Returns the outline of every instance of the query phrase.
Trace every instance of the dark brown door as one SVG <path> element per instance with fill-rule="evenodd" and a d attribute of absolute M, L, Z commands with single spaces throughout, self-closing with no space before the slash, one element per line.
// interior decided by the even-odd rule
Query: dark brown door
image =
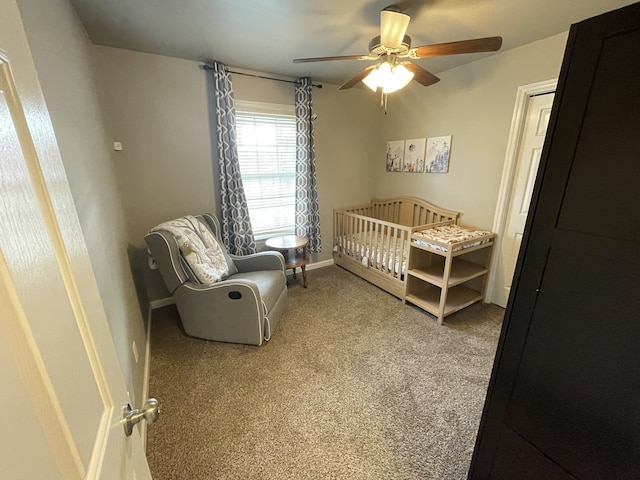
<path fill-rule="evenodd" d="M 526 230 L 507 310 L 469 477 L 473 479 L 640 479 L 640 3 L 624 8 L 572 26 Z"/>

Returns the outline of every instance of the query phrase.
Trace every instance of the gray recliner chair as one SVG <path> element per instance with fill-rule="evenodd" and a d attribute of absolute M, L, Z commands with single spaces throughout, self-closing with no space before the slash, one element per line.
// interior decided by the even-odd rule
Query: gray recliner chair
<path fill-rule="evenodd" d="M 145 236 L 145 241 L 167 287 L 173 295 L 186 333 L 191 336 L 215 341 L 259 345 L 270 339 L 288 303 L 288 296 L 283 255 L 277 252 L 261 252 L 246 256 L 229 255 L 220 239 L 220 227 L 217 218 L 210 213 L 191 217 L 185 217 L 159 225 Z M 184 232 L 198 243 L 198 239 L 211 241 L 208 232 L 212 234 L 221 248 L 217 251 L 220 262 L 226 262 L 226 275 L 221 278 L 203 281 L 200 270 L 194 270 L 187 260 L 191 261 L 189 241 L 185 241 Z M 192 232 L 185 226 L 185 220 L 195 225 Z M 180 222 L 181 231 L 176 231 L 171 225 L 176 222 Z"/>

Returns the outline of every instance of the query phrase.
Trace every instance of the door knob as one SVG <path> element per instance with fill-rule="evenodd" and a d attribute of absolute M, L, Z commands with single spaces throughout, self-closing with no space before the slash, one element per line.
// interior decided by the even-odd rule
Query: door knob
<path fill-rule="evenodd" d="M 125 421 L 124 426 L 126 436 L 131 436 L 135 425 L 144 419 L 149 424 L 154 423 L 157 419 L 160 413 L 159 403 L 157 399 L 153 398 L 149 398 L 145 403 L 141 409 L 133 409 L 130 404 L 126 404 L 124 407 L 123 417 Z"/>

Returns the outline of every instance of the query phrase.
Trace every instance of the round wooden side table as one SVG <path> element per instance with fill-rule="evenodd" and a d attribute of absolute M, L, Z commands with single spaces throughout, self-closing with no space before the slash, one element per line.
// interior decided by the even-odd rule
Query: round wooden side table
<path fill-rule="evenodd" d="M 309 260 L 309 256 L 306 247 L 309 240 L 305 237 L 294 235 L 284 235 L 286 236 L 273 237 L 266 240 L 265 245 L 269 249 L 278 251 L 283 254 L 285 261 L 285 269 L 293 269 L 293 278 L 296 279 L 296 268 L 300 267 L 302 271 L 303 281 L 303 287 L 307 289 L 306 278 L 306 266 Z"/>

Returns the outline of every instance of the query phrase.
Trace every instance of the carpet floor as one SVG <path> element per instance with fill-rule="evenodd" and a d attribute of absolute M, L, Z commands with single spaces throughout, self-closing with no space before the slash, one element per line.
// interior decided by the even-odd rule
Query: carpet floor
<path fill-rule="evenodd" d="M 151 336 L 150 395 L 159 399 L 162 415 L 148 430 L 147 453 L 154 480 L 195 479 L 466 479 L 498 339 L 504 310 L 494 305 L 475 304 L 445 319 L 445 325 L 438 327 L 434 318 L 340 268 L 333 266 L 307 272 L 308 289 L 291 280 L 289 306 L 270 341 L 261 347 L 219 343 L 190 338 L 184 334 L 174 305 L 154 311 Z"/>

